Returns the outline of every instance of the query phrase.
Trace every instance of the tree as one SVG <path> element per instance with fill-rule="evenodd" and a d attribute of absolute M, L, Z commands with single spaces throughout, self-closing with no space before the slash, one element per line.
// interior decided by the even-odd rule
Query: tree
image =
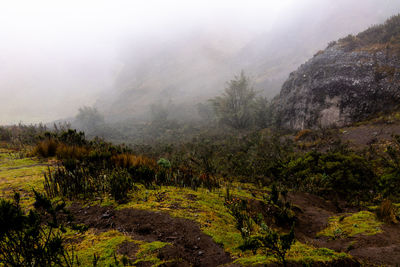
<path fill-rule="evenodd" d="M 265 97 L 259 97 L 255 99 L 254 117 L 254 121 L 256 126 L 262 129 L 265 128 L 270 127 L 273 123 L 274 116 L 273 112 L 273 108 L 271 102 Z"/>
<path fill-rule="evenodd" d="M 228 86 L 222 95 L 210 100 L 213 105 L 214 110 L 217 117 L 220 122 L 236 129 L 243 129 L 249 127 L 253 122 L 253 117 L 254 105 L 256 93 L 254 89 L 252 88 L 250 78 L 242 71 L 239 76 L 235 76 L 234 79 L 228 82 Z"/>
<path fill-rule="evenodd" d="M 104 125 L 104 118 L 98 111 L 95 107 L 91 107 L 85 106 L 81 108 L 79 108 L 79 112 L 77 116 L 76 117 L 76 123 L 78 128 L 86 132 L 94 133 L 92 132 L 94 132 L 102 126 Z"/>

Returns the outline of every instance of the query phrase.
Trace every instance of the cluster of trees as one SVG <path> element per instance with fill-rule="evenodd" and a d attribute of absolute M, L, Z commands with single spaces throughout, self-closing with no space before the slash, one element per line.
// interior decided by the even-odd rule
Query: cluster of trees
<path fill-rule="evenodd" d="M 239 130 L 247 130 L 262 129 L 270 127 L 274 124 L 274 117 L 273 106 L 270 100 L 263 96 L 253 88 L 251 79 L 243 71 L 238 75 L 234 76 L 232 80 L 228 82 L 226 87 L 222 94 L 205 102 L 199 103 L 195 105 L 180 107 L 173 104 L 170 100 L 168 103 L 160 102 L 149 106 L 149 117 L 147 122 L 132 119 L 132 120 L 121 122 L 106 122 L 103 115 L 94 107 L 81 107 L 72 124 L 73 127 L 85 132 L 87 136 L 91 138 L 97 136 L 104 138 L 110 141 L 117 142 L 138 143 L 145 144 L 157 142 L 162 142 L 175 143 L 184 140 L 189 140 L 202 131 L 225 131 L 224 127 Z"/>

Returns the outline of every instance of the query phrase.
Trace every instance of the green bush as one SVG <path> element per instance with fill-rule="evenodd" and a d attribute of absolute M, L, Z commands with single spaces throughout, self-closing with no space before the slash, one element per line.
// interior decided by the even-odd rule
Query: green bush
<path fill-rule="evenodd" d="M 290 187 L 327 197 L 334 197 L 349 200 L 369 200 L 373 197 L 377 184 L 377 179 L 370 163 L 367 159 L 353 153 L 344 154 L 339 152 L 328 152 L 324 153 L 316 152 L 310 152 L 304 155 L 289 161 L 285 166 L 287 167 L 282 170 L 282 182 L 288 184 Z"/>
<path fill-rule="evenodd" d="M 244 251 L 251 250 L 255 252 L 259 249 L 263 250 L 265 254 L 272 253 L 280 262 L 283 266 L 287 266 L 286 256 L 292 245 L 295 241 L 294 228 L 294 224 L 289 233 L 284 233 L 282 234 L 273 229 L 269 227 L 264 223 L 261 223 L 261 233 L 257 235 L 246 238 L 243 244 L 239 248 Z"/>
<path fill-rule="evenodd" d="M 121 202 L 126 201 L 128 192 L 133 189 L 133 180 L 130 175 L 126 169 L 114 169 L 111 173 L 108 178 L 109 190 L 111 194 L 116 201 Z"/>
<path fill-rule="evenodd" d="M 143 184 L 147 187 L 151 186 L 154 181 L 156 176 L 156 172 L 153 169 L 146 165 L 141 165 L 136 167 L 134 166 L 133 166 L 129 168 L 129 172 L 133 178 L 133 179 L 135 182 L 139 182 Z"/>
<path fill-rule="evenodd" d="M 73 266 L 73 259 L 69 255 L 65 249 L 62 236 L 63 228 L 61 224 L 57 221 L 57 215 L 64 210 L 65 204 L 54 205 L 41 194 L 34 192 L 36 201 L 35 204 L 35 210 L 31 210 L 26 215 L 19 204 L 19 195 L 16 194 L 14 203 L 0 198 L 0 262 L 5 266 Z"/>
<path fill-rule="evenodd" d="M 389 198 L 399 199 L 400 195 L 400 135 L 393 136 L 393 144 L 387 147 L 385 154 L 381 155 L 380 162 L 382 166 L 383 172 L 379 180 L 380 191 L 384 197 Z"/>

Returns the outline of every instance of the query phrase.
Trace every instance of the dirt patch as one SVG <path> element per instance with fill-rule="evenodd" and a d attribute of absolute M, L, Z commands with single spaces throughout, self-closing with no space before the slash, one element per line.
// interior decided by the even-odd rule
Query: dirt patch
<path fill-rule="evenodd" d="M 124 241 L 123 243 L 118 246 L 117 253 L 125 256 L 129 258 L 130 260 L 134 260 L 135 258 L 135 256 L 138 250 L 138 246 L 136 243 L 127 241 Z"/>
<path fill-rule="evenodd" d="M 346 252 L 359 260 L 364 264 L 368 266 L 371 265 L 377 265 L 394 266 L 400 262 L 400 225 L 385 225 L 382 227 L 383 233 L 372 235 L 359 235 L 351 237 L 333 240 L 326 237 L 322 237 L 315 240 L 314 245 L 326 247 L 338 251 Z"/>
<path fill-rule="evenodd" d="M 337 209 L 332 203 L 325 200 L 324 199 L 314 195 L 306 193 L 289 193 L 288 196 L 289 201 L 294 205 L 294 210 L 297 218 L 295 232 L 296 230 L 296 237 L 299 241 L 307 243 L 311 241 L 315 238 L 316 234 L 322 230 L 327 227 L 329 217 L 334 216 Z"/>
<path fill-rule="evenodd" d="M 329 217 L 339 215 L 336 205 L 319 197 L 305 193 L 289 193 L 289 199 L 294 205 L 300 207 L 299 211 L 295 209 L 297 219 L 295 231 L 296 237 L 299 241 L 313 245 L 317 247 L 324 247 L 332 249 L 338 252 L 344 252 L 348 253 L 367 266 L 374 265 L 385 265 L 394 266 L 400 262 L 400 225 L 382 225 L 383 233 L 372 235 L 359 235 L 351 237 L 333 240 L 326 237 L 316 237 L 316 234 L 328 226 L 328 221 Z"/>
<path fill-rule="evenodd" d="M 400 125 L 392 124 L 369 124 L 367 125 L 363 125 L 354 127 L 344 128 L 342 132 L 341 137 L 342 141 L 349 142 L 353 148 L 362 148 L 369 145 L 377 142 L 381 142 L 387 140 L 391 140 L 393 134 L 400 134 Z"/>
<path fill-rule="evenodd" d="M 228 253 L 227 253 L 208 236 L 201 231 L 198 224 L 190 220 L 179 218 L 173 218 L 169 214 L 162 212 L 155 212 L 133 209 L 114 210 L 113 208 L 96 206 L 90 207 L 83 207 L 75 203 L 69 208 L 75 219 L 75 223 L 81 223 L 86 225 L 99 231 L 106 231 L 110 229 L 115 229 L 129 235 L 138 240 L 144 240 L 149 242 L 156 241 L 169 242 L 173 246 L 167 246 L 159 251 L 159 256 L 164 259 L 175 260 L 177 264 L 183 264 L 195 266 L 216 266 L 228 263 L 232 261 Z"/>
<path fill-rule="evenodd" d="M 27 165 L 21 166 L 9 167 L 1 169 L 0 170 L 1 171 L 15 170 L 17 169 L 28 168 L 40 166 L 51 166 L 53 165 L 43 163 L 39 163 L 37 164 Z"/>

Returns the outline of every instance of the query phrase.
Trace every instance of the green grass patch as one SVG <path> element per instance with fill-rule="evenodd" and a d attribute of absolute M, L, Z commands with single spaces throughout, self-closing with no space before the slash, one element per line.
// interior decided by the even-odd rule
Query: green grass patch
<path fill-rule="evenodd" d="M 317 234 L 317 236 L 327 236 L 335 239 L 338 238 L 342 238 L 354 236 L 359 234 L 366 235 L 374 235 L 382 232 L 381 227 L 383 223 L 379 221 L 374 213 L 367 211 L 360 211 L 360 212 L 352 214 L 348 216 L 344 215 L 331 217 L 329 220 L 329 226 L 325 229 Z"/>
<path fill-rule="evenodd" d="M 76 254 L 82 266 L 92 266 L 95 253 L 99 258 L 96 266 L 115 266 L 115 262 L 114 255 L 115 254 L 118 261 L 121 257 L 120 255 L 116 255 L 116 251 L 118 247 L 122 242 L 127 241 L 132 241 L 130 238 L 115 230 L 113 230 L 99 234 L 95 234 L 93 230 L 90 230 L 83 234 L 76 234 L 73 238 L 78 240 L 81 239 L 83 240 L 79 243 L 73 245 Z"/>
<path fill-rule="evenodd" d="M 136 255 L 136 260 L 133 265 L 137 265 L 140 262 L 150 262 L 154 265 L 152 266 L 157 266 L 164 262 L 157 258 L 157 252 L 164 247 L 171 244 L 167 243 L 158 241 L 153 241 L 155 242 L 147 243 L 142 243 L 140 246 L 139 250 Z"/>
<path fill-rule="evenodd" d="M 294 262 L 306 265 L 311 264 L 316 262 L 323 263 L 327 263 L 331 261 L 343 259 L 350 257 L 345 253 L 338 253 L 332 250 L 325 248 L 316 248 L 299 242 L 295 242 L 288 253 L 287 258 L 288 262 Z M 277 259 L 270 255 L 266 255 L 262 253 L 255 254 L 247 253 L 239 256 L 241 257 L 234 262 L 246 266 L 259 265 L 275 263 L 278 263 Z"/>

